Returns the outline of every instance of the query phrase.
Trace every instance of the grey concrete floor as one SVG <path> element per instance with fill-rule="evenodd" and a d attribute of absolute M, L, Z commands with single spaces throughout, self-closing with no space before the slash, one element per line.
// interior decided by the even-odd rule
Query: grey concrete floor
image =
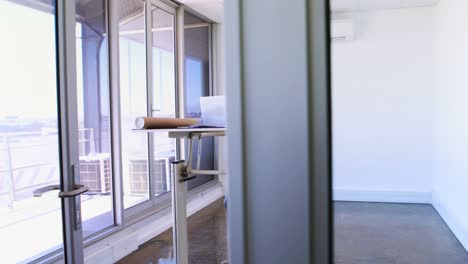
<path fill-rule="evenodd" d="M 334 209 L 335 215 L 335 264 L 342 264 L 448 264 L 468 264 L 468 254 L 438 214 L 431 205 L 399 204 L 371 203 L 337 202 Z"/>
<path fill-rule="evenodd" d="M 189 264 L 220 264 L 227 260 L 226 211 L 224 207 L 224 200 L 220 199 L 209 206 L 189 217 L 188 222 Z M 172 249 L 173 251 L 172 228 L 140 246 L 138 250 L 134 252 L 117 262 L 119 264 L 174 264 Z"/>
<path fill-rule="evenodd" d="M 337 202 L 334 206 L 335 218 L 335 264 L 468 264 L 468 254 L 445 224 L 431 205 L 368 203 Z M 189 246 L 190 264 L 220 264 L 227 259 L 226 214 L 222 200 L 219 200 L 208 207 L 190 217 L 188 221 L 189 235 Z M 145 243 L 136 251 L 118 262 L 120 264 L 160 264 L 173 263 L 172 252 L 172 230 L 169 230 Z"/>

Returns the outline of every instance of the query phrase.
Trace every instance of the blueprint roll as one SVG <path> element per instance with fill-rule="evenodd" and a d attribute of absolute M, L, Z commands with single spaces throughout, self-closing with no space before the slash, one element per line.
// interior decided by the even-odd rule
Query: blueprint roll
<path fill-rule="evenodd" d="M 140 117 L 135 120 L 135 125 L 137 129 L 166 129 L 173 128 L 188 127 L 196 124 L 200 121 L 196 119 L 182 118 L 169 118 L 147 117 Z"/>

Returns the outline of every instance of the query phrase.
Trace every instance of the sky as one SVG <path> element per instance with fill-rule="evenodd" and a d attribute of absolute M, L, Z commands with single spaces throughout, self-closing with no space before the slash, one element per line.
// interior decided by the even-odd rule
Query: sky
<path fill-rule="evenodd" d="M 55 117 L 57 112 L 55 45 L 55 36 L 54 15 L 38 11 L 6 1 L 0 1 L 0 30 L 2 37 L 0 44 L 0 118 L 7 116 L 21 116 L 25 118 L 46 117 Z"/>

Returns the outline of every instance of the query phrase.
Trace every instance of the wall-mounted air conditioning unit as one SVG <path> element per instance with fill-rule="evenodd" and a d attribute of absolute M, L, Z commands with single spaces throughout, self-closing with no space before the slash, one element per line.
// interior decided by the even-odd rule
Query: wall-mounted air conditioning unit
<path fill-rule="evenodd" d="M 331 38 L 334 40 L 350 40 L 354 39 L 354 24 L 352 19 L 333 19 L 331 23 Z"/>

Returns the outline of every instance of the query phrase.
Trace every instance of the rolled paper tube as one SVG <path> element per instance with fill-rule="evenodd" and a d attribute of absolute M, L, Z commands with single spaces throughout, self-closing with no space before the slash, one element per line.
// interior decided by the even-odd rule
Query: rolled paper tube
<path fill-rule="evenodd" d="M 164 129 L 173 128 L 186 127 L 194 125 L 200 122 L 196 119 L 184 118 L 168 118 L 146 117 L 140 117 L 135 120 L 135 124 L 137 129 Z"/>

